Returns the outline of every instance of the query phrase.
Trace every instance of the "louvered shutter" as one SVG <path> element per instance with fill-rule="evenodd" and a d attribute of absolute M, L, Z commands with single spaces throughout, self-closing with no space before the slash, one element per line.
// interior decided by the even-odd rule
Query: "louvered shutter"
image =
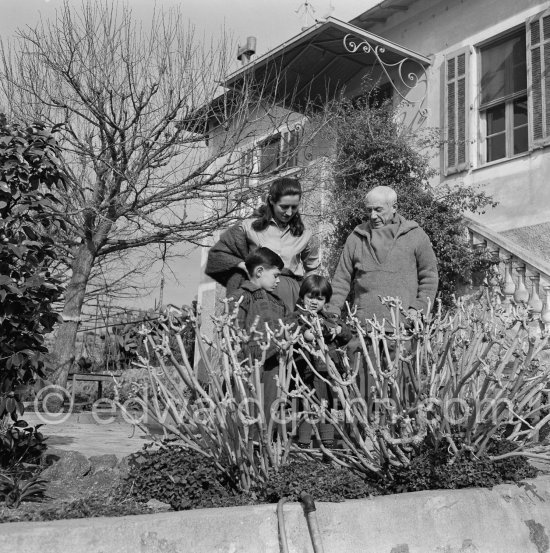
<path fill-rule="evenodd" d="M 444 101 L 445 155 L 445 173 L 449 174 L 465 170 L 468 166 L 468 82 L 469 62 L 470 50 L 466 48 L 445 57 Z"/>
<path fill-rule="evenodd" d="M 240 161 L 240 182 L 242 186 L 248 186 L 251 175 L 253 171 L 253 150 L 251 149 L 242 154 Z"/>
<path fill-rule="evenodd" d="M 529 119 L 531 134 L 531 146 L 535 147 L 550 143 L 550 10 L 538 14 L 527 21 L 526 35 L 527 39 L 527 56 L 529 106 L 530 104 Z"/>
<path fill-rule="evenodd" d="M 299 141 L 298 136 L 298 131 L 294 129 L 289 131 L 289 132 L 285 138 L 287 147 L 287 150 L 285 158 L 285 168 L 291 168 L 296 167 L 298 163 L 298 145 Z"/>

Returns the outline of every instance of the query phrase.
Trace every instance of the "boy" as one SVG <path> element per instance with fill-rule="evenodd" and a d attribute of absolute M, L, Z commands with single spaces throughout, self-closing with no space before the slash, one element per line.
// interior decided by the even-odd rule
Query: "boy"
<path fill-rule="evenodd" d="M 267 339 L 266 332 L 266 323 L 273 329 L 277 325 L 279 320 L 287 316 L 287 309 L 284 303 L 274 292 L 279 282 L 279 277 L 284 264 L 280 256 L 268 248 L 260 247 L 246 257 L 245 264 L 249 277 L 228 299 L 234 304 L 241 300 L 236 318 L 240 328 L 249 331 L 256 321 L 255 332 L 248 343 L 246 352 L 253 361 L 262 358 L 262 352 L 260 344 Z M 271 407 L 277 398 L 277 382 L 274 377 L 278 374 L 278 360 L 276 352 L 272 350 L 268 350 L 262 372 L 261 379 L 264 389 L 263 409 L 267 425 L 271 418 Z"/>

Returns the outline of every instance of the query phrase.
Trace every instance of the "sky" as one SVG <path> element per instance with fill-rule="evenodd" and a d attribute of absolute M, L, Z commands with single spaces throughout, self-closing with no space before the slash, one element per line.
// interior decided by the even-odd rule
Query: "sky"
<path fill-rule="evenodd" d="M 301 32 L 302 27 L 313 23 L 313 18 L 322 19 L 328 15 L 344 21 L 348 21 L 377 4 L 380 0 L 313 0 L 306 2 L 298 0 L 128 0 L 135 17 L 146 21 L 150 18 L 154 7 L 163 8 L 180 7 L 184 15 L 201 35 L 218 35 L 223 29 L 243 45 L 247 36 L 255 36 L 257 40 L 257 56 L 261 55 Z M 200 257 L 198 251 L 184 246 L 178 249 L 178 257 L 170 260 L 169 266 L 164 267 L 165 283 L 163 303 L 188 304 L 195 298 L 200 278 Z M 5 39 L 13 35 L 19 27 L 32 26 L 41 18 L 52 18 L 63 0 L 0 0 L 0 36 Z M 159 294 L 157 286 L 150 295 L 135 299 L 134 306 L 143 308 L 152 307 Z M 150 279 L 153 283 L 160 282 L 160 266 Z M 76 7 L 82 4 L 82 0 L 67 0 Z"/>

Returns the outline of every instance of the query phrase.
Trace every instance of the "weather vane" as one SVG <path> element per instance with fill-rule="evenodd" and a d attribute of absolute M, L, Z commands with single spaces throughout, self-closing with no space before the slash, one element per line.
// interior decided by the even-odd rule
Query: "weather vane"
<path fill-rule="evenodd" d="M 314 15 L 315 11 L 316 11 L 312 4 L 306 0 L 305 2 L 299 6 L 295 13 L 300 14 L 301 12 L 301 17 L 303 17 L 304 21 L 302 28 L 302 30 L 306 30 L 309 27 L 316 22 Z M 310 24 L 310 17 L 313 20 Z"/>
<path fill-rule="evenodd" d="M 301 30 L 306 30 L 313 24 L 325 21 L 328 18 L 332 16 L 332 13 L 336 10 L 331 0 L 330 0 L 329 5 L 325 14 L 320 18 L 316 18 L 314 15 L 316 11 L 311 2 L 306 1 L 299 6 L 295 13 L 301 13 L 301 17 L 305 20 Z M 312 23 L 309 22 L 310 18 L 312 19 Z"/>

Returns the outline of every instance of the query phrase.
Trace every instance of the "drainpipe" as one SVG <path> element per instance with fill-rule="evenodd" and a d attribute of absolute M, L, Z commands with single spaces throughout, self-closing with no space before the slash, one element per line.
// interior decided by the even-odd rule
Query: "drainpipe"
<path fill-rule="evenodd" d="M 324 553 L 318 521 L 315 513 L 316 509 L 314 501 L 311 495 L 304 492 L 300 493 L 300 499 L 303 504 L 303 507 L 307 522 L 314 553 Z"/>
<path fill-rule="evenodd" d="M 324 553 L 317 517 L 315 513 L 316 509 L 314 501 L 311 495 L 304 492 L 300 494 L 300 500 L 303 504 L 303 508 L 307 522 L 314 553 Z M 281 498 L 277 505 L 277 513 L 280 549 L 281 553 L 289 553 L 288 544 L 286 533 L 283 508 L 285 503 L 289 501 L 289 498 Z"/>

